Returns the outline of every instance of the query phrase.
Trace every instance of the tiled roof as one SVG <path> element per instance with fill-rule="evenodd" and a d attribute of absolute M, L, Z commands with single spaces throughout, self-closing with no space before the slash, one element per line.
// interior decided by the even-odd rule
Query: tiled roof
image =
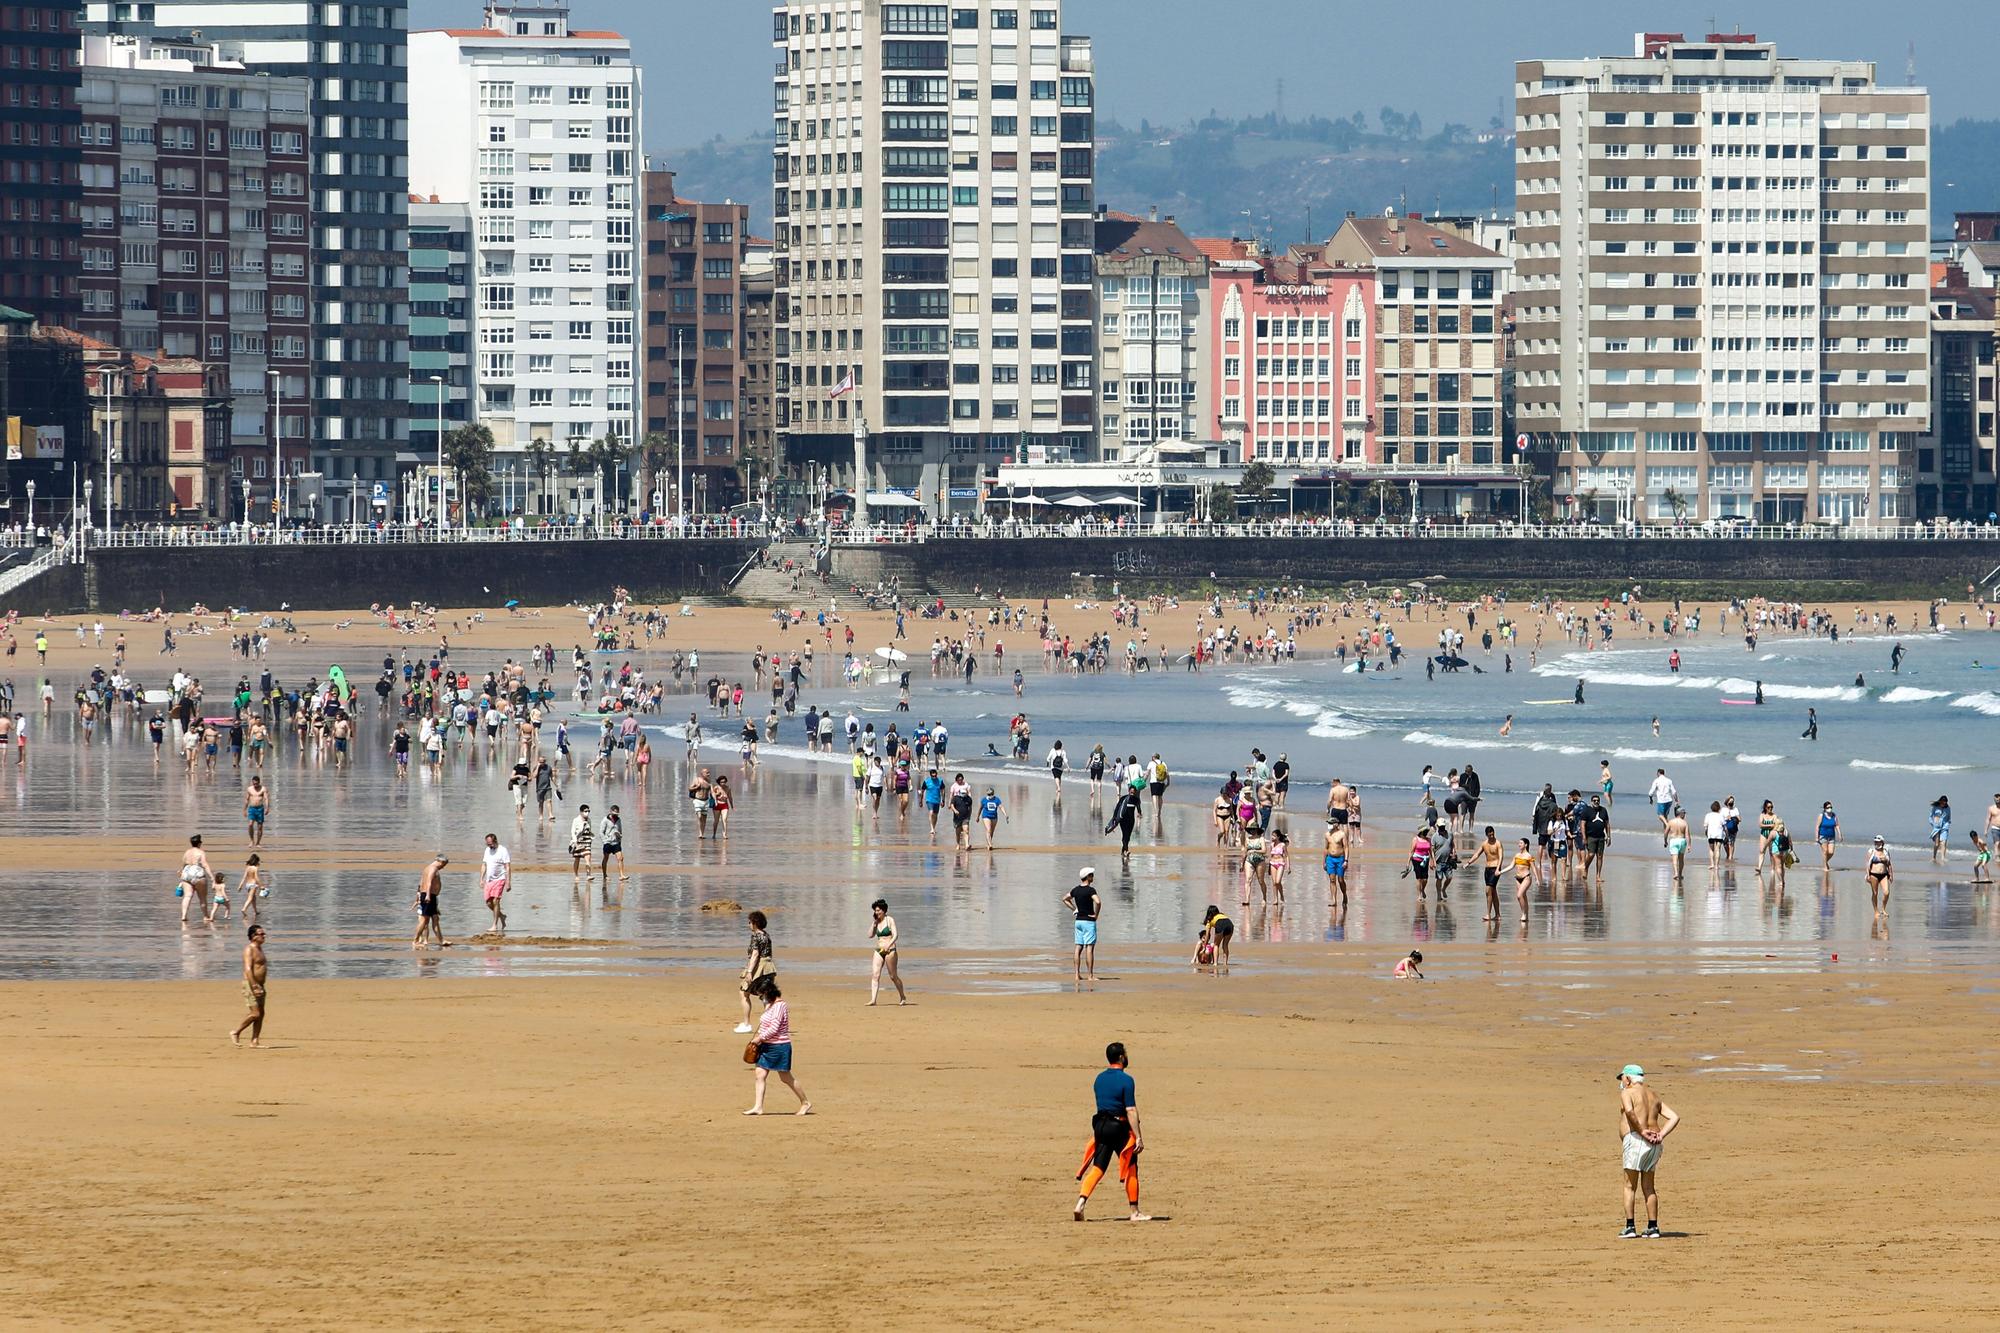
<path fill-rule="evenodd" d="M 1095 250 L 1098 255 L 1123 259 L 1156 258 L 1198 259 L 1202 254 L 1196 245 L 1177 224 L 1170 220 L 1156 221 L 1108 212 L 1096 221 Z"/>
<path fill-rule="evenodd" d="M 1242 260 L 1247 257 L 1247 242 L 1234 238 L 1194 238 L 1193 243 L 1197 250 L 1213 263 L 1219 263 Z"/>
<path fill-rule="evenodd" d="M 1418 256 L 1446 258 L 1491 259 L 1499 257 L 1496 253 L 1416 218 L 1377 216 L 1354 216 L 1344 222 L 1341 230 L 1372 255 L 1383 258 Z"/>

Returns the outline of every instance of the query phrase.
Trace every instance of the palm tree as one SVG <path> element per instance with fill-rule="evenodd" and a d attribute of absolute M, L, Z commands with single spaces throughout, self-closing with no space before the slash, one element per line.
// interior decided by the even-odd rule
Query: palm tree
<path fill-rule="evenodd" d="M 538 483 L 538 500 L 541 513 L 546 514 L 548 510 L 547 495 L 550 477 L 554 469 L 556 451 L 548 440 L 536 436 L 526 447 L 525 452 L 528 456 Z"/>

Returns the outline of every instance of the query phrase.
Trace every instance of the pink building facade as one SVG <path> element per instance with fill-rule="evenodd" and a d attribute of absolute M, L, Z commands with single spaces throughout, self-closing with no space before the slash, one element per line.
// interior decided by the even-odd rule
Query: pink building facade
<path fill-rule="evenodd" d="M 1373 269 L 1327 262 L 1322 246 L 1298 246 L 1281 256 L 1263 253 L 1238 240 L 1202 240 L 1197 243 L 1211 261 L 1209 361 L 1215 434 L 1241 462 L 1264 461 L 1281 468 L 1377 462 L 1373 411 L 1375 275 Z"/>

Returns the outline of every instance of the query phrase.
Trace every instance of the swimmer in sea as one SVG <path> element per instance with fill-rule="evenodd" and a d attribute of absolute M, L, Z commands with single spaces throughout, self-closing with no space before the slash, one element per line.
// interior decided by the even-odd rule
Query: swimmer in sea
<path fill-rule="evenodd" d="M 1503 738 L 1510 735 L 1513 727 L 1514 719 L 1514 715 L 1510 713 L 1505 718 L 1498 731 L 1498 735 Z"/>

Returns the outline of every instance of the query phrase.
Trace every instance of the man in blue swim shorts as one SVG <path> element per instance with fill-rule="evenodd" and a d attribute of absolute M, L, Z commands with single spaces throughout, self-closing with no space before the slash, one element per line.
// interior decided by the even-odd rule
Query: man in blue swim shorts
<path fill-rule="evenodd" d="M 1326 827 L 1324 867 L 1328 882 L 1330 903 L 1336 893 L 1343 909 L 1347 901 L 1347 887 L 1345 875 L 1347 866 L 1348 826 L 1344 819 L 1338 822 L 1330 818 Z"/>
<path fill-rule="evenodd" d="M 1078 883 L 1060 901 L 1074 913 L 1075 973 L 1079 988 L 1086 980 L 1095 988 L 1094 957 L 1098 933 L 1097 919 L 1102 901 L 1094 886 L 1094 868 L 1086 867 L 1079 872 Z"/>

